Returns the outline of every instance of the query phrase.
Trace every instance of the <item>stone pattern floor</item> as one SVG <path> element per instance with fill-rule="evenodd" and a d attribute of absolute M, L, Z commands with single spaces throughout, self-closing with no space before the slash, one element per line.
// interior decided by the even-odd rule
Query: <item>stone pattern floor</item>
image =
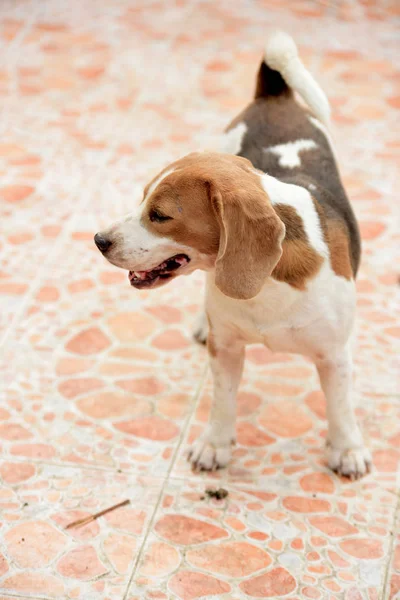
<path fill-rule="evenodd" d="M 169 600 L 266 598 L 371 600 L 400 598 L 399 472 L 400 454 L 400 409 L 395 359 L 400 331 L 398 320 L 398 172 L 400 149 L 398 130 L 400 102 L 398 0 L 351 0 L 87 0 L 2 0 L 0 26 L 1 65 L 0 220 L 0 332 L 2 347 L 0 374 L 0 599 Z M 299 356 L 271 355 L 261 347 L 251 347 L 239 398 L 238 443 L 230 469 L 209 476 L 191 473 L 183 456 L 189 440 L 196 438 L 206 422 L 211 397 L 204 349 L 193 344 L 189 333 L 201 303 L 202 275 L 179 279 L 159 291 L 139 293 L 130 288 L 126 275 L 103 260 L 91 241 L 95 231 L 126 212 L 139 200 L 142 186 L 166 163 L 195 149 L 217 148 L 221 130 L 249 100 L 266 35 L 275 26 L 294 34 L 304 60 L 331 97 L 334 132 L 343 177 L 361 224 L 365 255 L 358 283 L 358 341 L 355 356 L 357 413 L 374 457 L 375 471 L 355 484 L 337 477 L 326 468 L 322 450 L 326 433 L 325 410 L 314 367 Z M 80 529 L 65 530 L 65 524 L 129 497 L 131 504 Z M 225 500 L 203 499 L 204 489 L 220 484 L 230 492 Z"/>

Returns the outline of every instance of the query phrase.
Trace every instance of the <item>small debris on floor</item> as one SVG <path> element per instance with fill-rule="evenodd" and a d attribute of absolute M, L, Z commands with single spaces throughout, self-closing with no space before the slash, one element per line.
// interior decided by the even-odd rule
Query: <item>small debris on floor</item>
<path fill-rule="evenodd" d="M 128 499 L 121 502 L 96 513 L 87 517 L 77 520 L 68 524 L 65 529 L 69 529 L 75 527 L 80 527 L 89 523 L 95 520 L 105 514 L 112 511 L 124 506 L 130 503 L 130 499 Z"/>
<path fill-rule="evenodd" d="M 207 488 L 205 492 L 206 496 L 209 498 L 213 498 L 217 500 L 221 500 L 225 499 L 228 495 L 228 491 L 224 488 L 214 489 Z"/>

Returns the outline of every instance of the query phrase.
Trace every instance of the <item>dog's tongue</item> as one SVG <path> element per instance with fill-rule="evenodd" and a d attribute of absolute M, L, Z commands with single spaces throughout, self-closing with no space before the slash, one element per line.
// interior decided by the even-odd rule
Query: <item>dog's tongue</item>
<path fill-rule="evenodd" d="M 171 273 L 176 270 L 181 266 L 186 264 L 191 260 L 185 255 L 177 255 L 165 261 L 156 267 L 152 269 L 143 271 L 129 271 L 129 279 L 131 283 L 134 281 L 153 280 L 157 278 Z"/>

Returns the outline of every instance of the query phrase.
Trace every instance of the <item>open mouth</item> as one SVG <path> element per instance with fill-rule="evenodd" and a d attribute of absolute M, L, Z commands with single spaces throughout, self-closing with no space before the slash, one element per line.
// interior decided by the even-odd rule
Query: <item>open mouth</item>
<path fill-rule="evenodd" d="M 178 254 L 168 259 L 153 269 L 145 271 L 129 271 L 129 280 L 131 285 L 136 288 L 140 289 L 154 287 L 164 282 L 174 276 L 177 270 L 186 265 L 190 262 L 190 258 L 184 254 Z"/>

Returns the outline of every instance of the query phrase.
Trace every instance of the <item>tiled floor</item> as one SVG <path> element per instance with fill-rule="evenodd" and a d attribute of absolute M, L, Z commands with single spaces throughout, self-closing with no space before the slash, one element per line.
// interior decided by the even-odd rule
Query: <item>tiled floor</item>
<path fill-rule="evenodd" d="M 1 4 L 0 142 L 0 333 L 1 337 L 0 472 L 0 598 L 106 600 L 218 599 L 263 598 L 372 600 L 400 598 L 399 472 L 400 454 L 400 412 L 395 357 L 399 337 L 396 248 L 399 210 L 399 114 L 400 102 L 398 0 L 160 0 L 47 0 L 3 0 Z M 192 150 L 217 147 L 220 131 L 251 97 L 255 73 L 267 33 L 277 25 L 295 36 L 305 61 L 327 91 L 333 107 L 334 134 L 345 183 L 360 221 L 364 240 L 364 260 L 358 283 L 359 311 L 356 394 L 358 416 L 374 456 L 375 471 L 356 484 L 338 478 L 325 467 L 322 450 L 326 431 L 323 399 L 313 366 L 298 356 L 270 355 L 260 347 L 251 347 L 239 399 L 238 444 L 230 469 L 209 476 L 191 473 L 183 455 L 187 444 L 205 427 L 210 397 L 205 350 L 191 343 L 190 330 L 201 303 L 202 275 L 179 279 L 159 291 L 138 293 L 129 286 L 126 274 L 108 265 L 93 246 L 92 234 L 128 210 L 139 198 L 141 186 L 166 163 Z M 65 530 L 65 524 L 129 497 L 131 504 L 83 528 Z M 230 493 L 223 501 L 202 498 L 208 485 L 223 485 Z"/>

